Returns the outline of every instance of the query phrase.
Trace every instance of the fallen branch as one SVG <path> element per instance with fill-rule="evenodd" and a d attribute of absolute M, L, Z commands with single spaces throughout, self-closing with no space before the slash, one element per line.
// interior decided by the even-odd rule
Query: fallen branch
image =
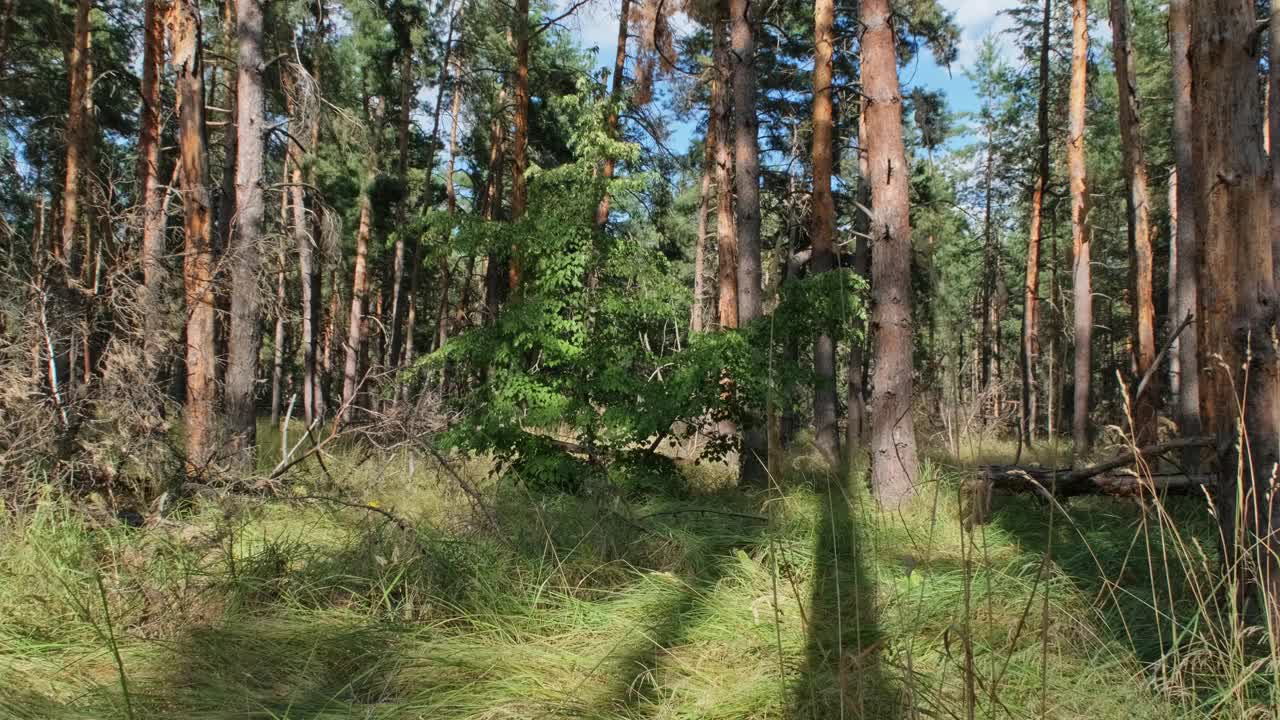
<path fill-rule="evenodd" d="M 1140 457 L 1156 457 L 1169 451 L 1191 447 L 1212 447 L 1214 438 L 1201 436 L 1175 439 L 1122 453 L 1108 460 L 1079 469 L 1007 465 L 990 465 L 981 467 L 976 478 L 966 488 L 966 506 L 962 511 L 966 524 L 983 524 L 990 515 L 990 499 L 993 494 L 1033 493 L 1048 501 L 1058 497 L 1085 495 L 1138 496 L 1144 491 L 1184 494 L 1212 483 L 1212 476 L 1158 473 L 1139 475 L 1125 468 L 1133 464 Z"/>

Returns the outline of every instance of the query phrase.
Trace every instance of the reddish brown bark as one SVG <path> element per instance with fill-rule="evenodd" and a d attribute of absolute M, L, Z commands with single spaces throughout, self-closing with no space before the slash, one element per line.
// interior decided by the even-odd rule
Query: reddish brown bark
<path fill-rule="evenodd" d="M 618 105 L 621 101 L 624 78 L 628 32 L 628 24 L 631 0 L 621 0 L 616 51 L 612 78 L 611 105 L 607 122 L 607 129 L 610 137 L 617 138 L 619 123 Z M 607 183 L 615 174 L 615 158 L 609 154 L 605 159 L 602 168 L 602 177 L 606 183 L 606 190 L 597 208 L 595 222 L 597 229 L 602 229 L 608 221 L 610 202 L 610 197 L 607 190 Z"/>
<path fill-rule="evenodd" d="M 1043 233 L 1043 216 L 1044 198 L 1048 185 L 1050 168 L 1049 157 L 1048 110 L 1049 75 L 1049 40 L 1051 13 L 1051 0 L 1044 0 L 1042 13 L 1041 40 L 1039 63 L 1039 93 L 1037 115 L 1038 141 L 1038 157 L 1036 183 L 1033 191 L 1024 290 L 1024 301 L 1020 355 L 1022 381 L 1020 415 L 1020 438 L 1028 445 L 1034 441 L 1035 430 L 1037 391 L 1036 367 L 1039 356 L 1039 290 L 1040 256 Z"/>
<path fill-rule="evenodd" d="M 1090 232 L 1087 223 L 1089 207 L 1086 183 L 1085 148 L 1085 122 L 1087 85 L 1088 37 L 1087 0 L 1072 0 L 1072 52 L 1071 75 L 1068 105 L 1068 131 L 1067 158 L 1069 181 L 1073 246 L 1073 324 L 1075 339 L 1073 366 L 1074 396 L 1073 419 L 1073 451 L 1077 458 L 1087 453 L 1090 444 L 1088 421 L 1090 395 L 1093 316 L 1092 307 Z"/>
<path fill-rule="evenodd" d="M 75 277 L 79 265 L 76 247 L 80 226 L 80 202 L 82 165 L 87 161 L 90 94 L 89 90 L 90 64 L 90 18 L 91 0 L 78 0 L 76 8 L 73 43 L 68 58 L 68 74 L 70 93 L 65 138 L 67 145 L 66 149 L 60 258 L 68 270 L 68 277 Z"/>
<path fill-rule="evenodd" d="M 183 270 L 187 320 L 186 335 L 186 472 L 189 477 L 203 476 L 216 452 L 215 404 L 217 392 L 212 237 L 212 206 L 208 176 L 200 13 L 194 0 L 175 0 L 169 7 L 168 16 L 172 63 L 175 73 L 185 237 Z"/>
<path fill-rule="evenodd" d="M 863 86 L 866 97 L 866 136 L 871 189 L 872 290 L 873 294 L 872 324 L 875 332 L 872 410 L 872 490 L 883 507 L 897 507 L 916 493 L 918 463 L 912 410 L 913 390 L 913 334 L 911 306 L 909 196 L 910 169 L 906 159 L 901 116 L 902 99 L 897 74 L 895 39 L 888 0 L 864 0 L 861 11 L 864 25 L 862 57 Z"/>
<path fill-rule="evenodd" d="M 370 150 L 367 162 L 363 190 L 359 203 L 359 216 L 356 237 L 356 254 L 353 265 L 352 290 L 345 347 L 345 359 L 343 367 L 343 382 L 342 405 L 340 416 L 343 422 L 348 422 L 352 419 L 354 406 L 362 384 L 360 375 L 361 359 L 365 356 L 366 336 L 366 307 L 369 288 L 368 259 L 372 221 L 371 198 L 367 195 L 376 176 L 379 129 L 381 125 L 383 104 L 380 97 L 373 104 L 367 96 L 364 100 L 366 120 L 370 128 Z"/>
<path fill-rule="evenodd" d="M 708 127 L 704 143 L 704 154 L 699 196 L 697 231 L 695 242 L 693 301 L 691 306 L 690 333 L 703 332 L 705 325 L 706 266 L 706 244 L 708 240 L 708 219 L 712 194 L 713 176 L 715 172 L 715 113 L 711 111 L 708 115 Z"/>
<path fill-rule="evenodd" d="M 750 15 L 752 4 L 749 0 L 729 0 L 731 35 L 731 51 L 732 85 L 734 101 L 734 146 L 735 214 L 737 237 L 737 264 L 738 324 L 743 327 L 762 316 L 762 280 L 759 152 L 757 126 L 754 22 Z M 742 449 L 740 455 L 740 482 L 761 485 L 767 479 L 767 438 L 763 424 L 758 418 L 748 417 L 742 428 Z"/>
<path fill-rule="evenodd" d="M 364 349 L 365 307 L 369 287 L 368 270 L 368 256 L 371 231 L 371 202 L 368 196 L 368 185 L 373 181 L 375 172 L 373 158 L 377 153 L 371 153 L 366 178 L 366 189 L 360 198 L 358 226 L 356 236 L 356 252 L 353 269 L 352 292 L 349 316 L 343 377 L 343 386 L 341 418 L 345 422 L 350 421 L 357 394 L 360 388 L 360 359 Z"/>
<path fill-rule="evenodd" d="M 812 270 L 816 274 L 830 271 L 833 265 L 835 211 L 832 188 L 834 126 L 832 92 L 835 0 L 816 0 L 814 14 L 814 41 L 815 53 L 813 77 L 812 148 L 813 185 L 811 223 Z M 815 383 L 814 390 L 815 445 L 828 458 L 833 460 L 840 457 L 836 392 L 835 344 L 829 332 L 821 332 L 815 337 L 814 352 Z"/>
<path fill-rule="evenodd" d="M 1228 571 L 1242 597 L 1253 582 L 1263 585 L 1271 616 L 1272 642 L 1280 616 L 1280 572 L 1275 529 L 1280 522 L 1280 507 L 1271 498 L 1278 458 L 1277 436 L 1280 432 L 1280 364 L 1275 349 L 1276 303 L 1271 237 L 1269 164 L 1262 147 L 1263 110 L 1256 101 L 1257 73 L 1255 7 L 1247 0 L 1208 0 L 1193 7 L 1192 25 L 1197 36 L 1192 48 L 1194 108 L 1194 162 L 1199 187 L 1205 189 L 1197 206 L 1197 230 L 1204 252 L 1200 275 L 1202 408 L 1206 429 L 1217 438 L 1219 483 L 1215 499 Z"/>
<path fill-rule="evenodd" d="M 529 78 L 529 56 L 531 29 L 529 25 L 529 0 L 515 0 L 515 13 L 516 23 L 514 39 L 516 60 L 514 126 L 512 156 L 513 162 L 511 208 L 511 221 L 518 221 L 524 216 L 527 206 L 527 186 L 530 97 Z M 517 290 L 521 282 L 522 266 L 519 247 L 512 246 L 508 271 L 508 286 L 511 291 Z"/>
<path fill-rule="evenodd" d="M 165 187 L 160 180 L 161 88 L 160 78 L 164 55 L 164 33 L 163 16 L 158 6 L 158 0 L 146 0 L 144 12 L 144 36 L 141 93 L 142 102 L 138 154 L 138 184 L 142 215 L 142 236 L 141 261 L 145 294 L 145 317 L 144 360 L 153 371 L 162 361 L 160 340 L 163 332 L 162 303 L 167 277 L 164 267 L 166 216 L 164 211 Z"/>
<path fill-rule="evenodd" d="M 1130 282 L 1133 307 L 1131 342 L 1136 378 L 1130 391 L 1136 391 L 1136 385 L 1153 365 L 1156 357 L 1155 336 L 1153 226 L 1151 220 L 1151 206 L 1144 138 L 1141 131 L 1135 62 L 1129 44 L 1127 0 L 1111 0 L 1112 43 L 1119 94 L 1119 122 L 1128 196 L 1127 200 L 1130 253 Z M 1131 399 L 1135 440 L 1139 446 L 1149 445 L 1157 437 L 1156 415 L 1159 401 L 1159 376 L 1153 374 L 1142 394 Z"/>
<path fill-rule="evenodd" d="M 730 103 L 726 86 L 729 80 L 729 61 L 723 19 L 716 19 L 713 31 L 714 61 L 711 95 L 712 111 L 715 116 L 715 154 L 716 176 L 719 298 L 718 316 L 720 329 L 737 328 L 739 319 L 737 258 L 738 254 L 737 235 L 733 210 L 733 160 L 730 141 L 731 116 Z"/>

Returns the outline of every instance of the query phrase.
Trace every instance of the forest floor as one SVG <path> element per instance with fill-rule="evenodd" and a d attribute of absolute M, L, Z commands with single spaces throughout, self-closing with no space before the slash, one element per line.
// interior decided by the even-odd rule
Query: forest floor
<path fill-rule="evenodd" d="M 326 475 L 288 480 L 292 500 L 208 496 L 162 522 L 135 529 L 52 498 L 2 522 L 0 564 L 0 718 L 432 718 L 1154 718 L 1275 716 L 1274 669 L 1246 635 L 1227 633 L 1206 609 L 1213 531 L 1203 498 L 1183 498 L 1144 508 L 1132 500 L 1081 498 L 1055 512 L 1034 497 L 997 498 L 991 522 L 967 532 L 960 521 L 959 486 L 974 458 L 933 457 L 918 501 L 898 515 L 881 515 L 866 498 L 862 472 L 845 482 L 831 481 L 798 456 L 773 491 L 746 492 L 727 486 L 728 472 L 698 465 L 667 493 L 537 495 L 475 460 L 461 467 L 491 503 L 500 530 L 483 528 L 451 478 L 420 458 L 335 453 Z"/>

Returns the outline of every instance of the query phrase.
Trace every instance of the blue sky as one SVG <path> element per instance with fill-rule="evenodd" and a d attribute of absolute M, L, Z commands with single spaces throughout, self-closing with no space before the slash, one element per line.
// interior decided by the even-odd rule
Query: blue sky
<path fill-rule="evenodd" d="M 973 61 L 982 38 L 989 33 L 998 33 L 1008 25 L 1008 20 L 1000 15 L 1001 11 L 1016 4 L 1016 0 L 941 0 L 941 4 L 953 13 L 961 31 L 958 61 L 949 69 L 938 66 L 929 52 L 922 53 L 916 63 L 903 69 L 900 77 L 905 86 L 918 86 L 943 90 L 953 111 L 966 112 L 978 110 L 979 100 L 973 87 L 964 76 L 964 68 Z M 602 67 L 611 67 L 616 50 L 617 18 L 619 0 L 596 0 L 581 10 L 577 17 L 564 21 L 584 47 L 599 46 L 598 61 Z M 675 148 L 682 145 L 687 132 L 677 132 Z M 560 4 L 567 5 L 569 0 L 560 0 Z"/>

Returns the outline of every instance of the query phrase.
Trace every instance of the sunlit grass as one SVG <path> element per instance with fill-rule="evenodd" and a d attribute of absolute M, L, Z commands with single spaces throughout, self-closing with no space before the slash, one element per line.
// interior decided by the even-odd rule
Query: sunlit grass
<path fill-rule="evenodd" d="M 1130 501 L 1081 499 L 1053 514 L 1036 498 L 998 499 L 991 523 L 966 531 L 958 521 L 962 473 L 954 459 L 927 466 L 919 498 L 901 515 L 883 516 L 868 503 L 860 474 L 846 487 L 801 469 L 778 483 L 784 490 L 755 496 L 719 488 L 715 468 L 700 468 L 699 490 L 682 499 L 654 496 L 627 499 L 599 491 L 575 497 L 534 494 L 477 460 L 462 469 L 484 492 L 503 523 L 498 535 L 471 521 L 471 506 L 422 458 L 345 450 L 282 480 L 283 495 L 340 497 L 353 505 L 373 504 L 409 521 L 411 533 L 374 511 L 312 499 L 289 501 L 209 496 L 159 526 L 136 530 L 89 516 L 53 497 L 25 516 L 7 518 L 0 534 L 0 716 L 20 718 L 779 718 L 886 717 L 965 717 L 971 703 L 976 717 L 1134 718 L 1233 717 L 1268 711 L 1269 691 L 1257 648 L 1223 652 L 1223 637 L 1173 553 L 1190 557 L 1211 542 L 1213 526 L 1200 499 L 1169 504 L 1163 547 L 1159 514 Z M 124 678 L 110 650 L 111 637 L 119 646 Z M 1182 550 L 1167 535 L 1176 524 Z"/>

